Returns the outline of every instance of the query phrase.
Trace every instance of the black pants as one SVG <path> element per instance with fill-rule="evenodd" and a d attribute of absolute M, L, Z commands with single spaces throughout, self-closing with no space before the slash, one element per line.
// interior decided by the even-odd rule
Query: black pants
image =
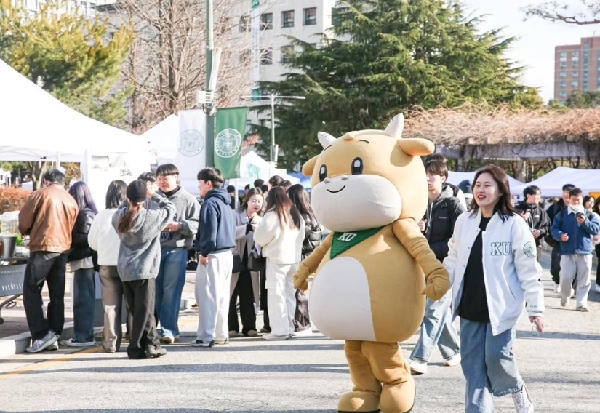
<path fill-rule="evenodd" d="M 558 285 L 560 281 L 560 262 L 561 260 L 560 245 L 556 245 L 558 246 L 553 246 L 551 256 L 551 273 L 554 283 Z"/>
<path fill-rule="evenodd" d="M 264 268 L 260 273 L 260 308 L 263 312 L 263 319 L 264 329 L 271 331 L 269 318 L 268 313 L 268 292 L 265 286 L 266 282 L 266 273 Z"/>
<path fill-rule="evenodd" d="M 229 331 L 234 331 L 239 332 L 239 324 L 236 306 L 237 300 L 239 296 L 240 314 L 242 325 L 242 334 L 247 335 L 250 330 L 256 330 L 256 316 L 254 302 L 254 298 L 251 275 L 249 271 L 245 269 L 239 273 L 238 280 L 231 297 L 228 316 L 228 326 Z"/>
<path fill-rule="evenodd" d="M 67 259 L 67 254 L 47 252 L 32 252 L 26 267 L 24 279 L 23 294 L 25 311 L 29 329 L 33 340 L 41 339 L 51 330 L 58 335 L 62 334 L 64 323 L 65 270 Z M 43 310 L 44 306 L 41 294 L 44 283 L 47 281 L 50 299 L 47 309 L 47 319 Z"/>
<path fill-rule="evenodd" d="M 123 291 L 131 317 L 131 325 L 129 329 L 129 345 L 127 351 L 128 355 L 137 356 L 144 354 L 148 345 L 154 345 L 159 346 L 156 330 L 156 321 L 154 315 L 156 287 L 156 279 L 140 280 L 123 282 Z"/>
<path fill-rule="evenodd" d="M 599 285 L 600 285 L 600 244 L 595 245 L 595 249 L 597 260 L 596 279 L 596 284 Z"/>

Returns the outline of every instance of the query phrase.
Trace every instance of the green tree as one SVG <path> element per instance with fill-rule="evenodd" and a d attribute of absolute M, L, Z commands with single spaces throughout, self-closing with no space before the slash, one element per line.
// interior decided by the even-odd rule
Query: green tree
<path fill-rule="evenodd" d="M 532 16 L 555 22 L 561 22 L 569 24 L 582 25 L 591 25 L 600 23 L 600 1 L 596 0 L 577 0 L 579 1 L 568 0 L 558 1 L 555 0 L 551 1 L 546 1 L 539 4 L 530 5 L 524 8 L 524 11 L 528 17 Z"/>
<path fill-rule="evenodd" d="M 303 95 L 306 100 L 278 106 L 276 116 L 278 120 L 276 140 L 285 153 L 287 168 L 317 153 L 316 133 L 321 129 L 338 135 L 344 131 L 383 126 L 396 114 L 415 106 L 430 108 L 441 106 L 454 107 L 471 102 L 484 102 L 490 104 L 510 103 L 516 106 L 539 106 L 543 104 L 537 89 L 523 87 L 518 81 L 523 69 L 503 56 L 515 38 L 503 36 L 501 30 L 479 33 L 479 17 L 466 17 L 459 2 L 449 4 L 443 0 L 373 0 L 368 1 L 348 0 L 348 7 L 335 9 L 333 37 L 322 36 L 320 46 L 315 46 L 290 37 L 290 41 L 300 52 L 290 58 L 290 70 L 281 82 L 262 84 L 263 92 L 285 95 Z"/>
<path fill-rule="evenodd" d="M 91 19 L 77 12 L 64 12 L 67 2 L 59 1 L 51 1 L 42 4 L 40 12 L 32 17 L 22 1 L 14 5 L 12 0 L 0 0 L 0 58 L 29 79 L 41 85 L 42 88 L 70 107 L 92 118 L 114 126 L 122 126 L 127 116 L 126 101 L 132 90 L 120 87 L 121 68 L 127 56 L 133 37 L 130 27 L 124 26 L 112 32 L 107 21 L 98 17 Z M 34 175 L 35 184 L 43 173 L 50 166 L 45 162 L 30 162 L 28 166 Z"/>
<path fill-rule="evenodd" d="M 568 97 L 566 102 L 566 106 L 570 108 L 592 108 L 596 107 L 600 105 L 600 91 L 589 91 L 583 92 L 579 90 L 575 90 Z"/>

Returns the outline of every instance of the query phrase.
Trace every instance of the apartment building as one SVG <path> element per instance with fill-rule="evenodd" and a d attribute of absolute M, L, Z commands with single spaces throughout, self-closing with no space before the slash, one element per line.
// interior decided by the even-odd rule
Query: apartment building
<path fill-rule="evenodd" d="M 554 99 L 564 104 L 568 97 L 573 91 L 578 90 L 583 92 L 600 89 L 600 37 L 587 37 L 581 39 L 580 44 L 555 46 L 555 67 L 554 90 Z"/>

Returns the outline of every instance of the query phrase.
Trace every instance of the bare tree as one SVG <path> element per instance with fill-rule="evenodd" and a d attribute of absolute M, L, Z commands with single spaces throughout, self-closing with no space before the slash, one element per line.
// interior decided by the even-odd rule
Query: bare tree
<path fill-rule="evenodd" d="M 562 1 L 546 1 L 536 5 L 529 5 L 524 10 L 527 16 L 536 16 L 551 21 L 557 21 L 569 24 L 582 25 L 591 25 L 600 23 L 600 0 L 564 0 Z"/>
<path fill-rule="evenodd" d="M 122 0 L 116 3 L 115 23 L 127 22 L 133 25 L 136 36 L 124 73 L 124 83 L 134 87 L 130 110 L 132 132 L 141 133 L 168 116 L 179 111 L 196 107 L 196 94 L 198 90 L 205 90 L 206 76 L 206 17 L 205 2 L 200 0 Z M 252 47 L 249 15 L 250 3 L 237 0 L 216 0 L 214 8 L 214 46 L 222 49 L 217 98 L 217 107 L 227 107 L 241 104 L 241 96 L 250 94 L 251 84 L 251 55 Z"/>

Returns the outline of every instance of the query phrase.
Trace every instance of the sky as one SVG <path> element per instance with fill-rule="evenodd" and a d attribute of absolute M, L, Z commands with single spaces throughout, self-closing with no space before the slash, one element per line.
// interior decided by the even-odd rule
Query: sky
<path fill-rule="evenodd" d="M 580 26 L 566 24 L 558 22 L 554 23 L 545 21 L 539 18 L 530 18 L 525 21 L 525 15 L 520 9 L 530 4 L 539 4 L 541 1 L 531 0 L 463 0 L 463 4 L 478 15 L 486 15 L 482 28 L 487 30 L 504 26 L 506 35 L 518 37 L 507 57 L 517 61 L 526 68 L 522 81 L 525 85 L 540 88 L 540 92 L 545 101 L 553 98 L 554 78 L 554 47 L 563 44 L 578 44 L 581 37 L 588 37 L 596 34 L 600 37 L 600 25 Z"/>

